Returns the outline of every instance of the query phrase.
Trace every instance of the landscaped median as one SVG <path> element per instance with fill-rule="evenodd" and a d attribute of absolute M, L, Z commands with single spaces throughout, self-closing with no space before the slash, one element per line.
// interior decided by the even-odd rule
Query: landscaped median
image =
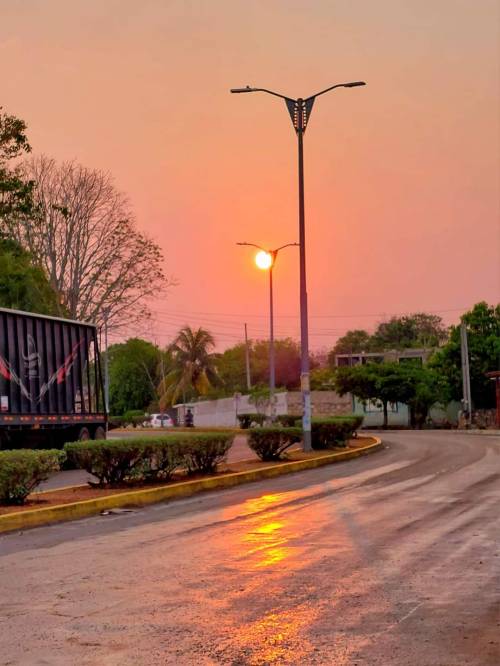
<path fill-rule="evenodd" d="M 270 462 L 251 460 L 234 463 L 218 463 L 216 473 L 206 476 L 196 469 L 197 464 L 207 464 L 206 458 L 199 459 L 189 474 L 185 471 L 174 473 L 172 453 L 162 458 L 168 479 L 160 481 L 156 479 L 140 487 L 114 487 L 82 486 L 78 486 L 29 495 L 25 506 L 0 506 L 0 533 L 91 516 L 110 509 L 145 506 L 149 504 L 190 496 L 203 491 L 221 489 L 323 466 L 375 452 L 383 446 L 377 437 L 360 437 L 351 440 L 342 448 L 305 453 L 296 450 L 288 451 L 286 460 Z M 196 448 L 187 437 L 174 454 L 175 459 L 187 452 L 192 455 Z M 219 437 L 212 458 L 223 455 L 224 445 Z M 128 450 L 130 457 L 134 455 L 133 447 Z M 95 467 L 95 455 L 89 454 L 92 458 Z M 109 453 L 103 459 L 109 462 Z M 86 456 L 82 449 L 78 454 Z M 71 455 L 70 446 L 66 452 Z M 197 437 L 199 443 L 204 439 Z M 147 446 L 151 447 L 149 440 Z"/>

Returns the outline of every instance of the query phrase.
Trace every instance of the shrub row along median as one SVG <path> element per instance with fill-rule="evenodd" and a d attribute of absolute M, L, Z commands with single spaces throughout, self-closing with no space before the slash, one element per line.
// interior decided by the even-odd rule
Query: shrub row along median
<path fill-rule="evenodd" d="M 83 486 L 50 491 L 33 495 L 28 498 L 28 506 L 8 507 L 0 507 L 0 534 L 11 531 L 63 521 L 78 519 L 106 512 L 115 508 L 132 507 L 136 508 L 159 502 L 178 499 L 209 490 L 221 490 L 251 482 L 274 478 L 282 475 L 308 470 L 372 453 L 383 448 L 379 439 L 371 437 L 361 437 L 351 442 L 349 446 L 337 451 L 332 450 L 306 453 L 299 450 L 291 452 L 289 460 L 273 462 L 248 461 L 234 464 L 229 469 L 222 465 L 217 474 L 194 477 L 186 477 L 184 473 L 174 476 L 173 480 L 156 484 L 128 487 L 123 485 L 118 488 L 106 488 Z"/>
<path fill-rule="evenodd" d="M 292 415 L 285 415 L 279 418 L 285 427 L 263 427 L 249 429 L 248 444 L 261 460 L 270 461 L 282 459 L 287 449 L 302 440 L 302 430 L 299 426 L 300 422 Z M 362 424 L 362 417 L 352 415 L 326 418 L 313 418 L 311 424 L 312 446 L 313 450 L 324 450 L 346 446 L 349 439 L 354 436 L 357 430 Z"/>
<path fill-rule="evenodd" d="M 139 438 L 118 440 L 78 442 L 65 445 L 64 449 L 70 460 L 76 467 L 84 469 L 98 479 L 99 486 L 141 481 L 145 482 L 167 480 L 171 478 L 173 472 L 178 468 L 185 468 L 189 474 L 199 473 L 210 474 L 215 472 L 218 464 L 225 460 L 233 441 L 233 434 L 202 434 L 153 438 Z"/>
<path fill-rule="evenodd" d="M 67 459 L 76 467 L 82 469 L 97 478 L 97 486 L 110 487 L 131 484 L 159 483 L 170 480 L 176 469 L 183 469 L 188 475 L 199 474 L 208 475 L 216 473 L 218 465 L 225 461 L 234 437 L 233 433 L 213 433 L 195 433 L 117 440 L 100 440 L 65 444 L 64 451 L 22 450 L 0 452 L 0 504 L 21 504 L 38 484 L 60 469 L 60 465 Z M 262 461 L 275 461 L 284 459 L 287 450 L 302 439 L 302 430 L 298 427 L 250 428 L 248 442 L 250 447 Z M 349 416 L 312 420 L 312 447 L 317 450 L 346 446 L 347 441 L 361 424 L 362 418 Z"/>
<path fill-rule="evenodd" d="M 53 473 L 59 470 L 66 457 L 65 452 L 58 450 L 20 450 L 12 450 L 0 451 L 0 504 L 22 504 L 27 496 L 33 491 L 35 487 L 45 480 Z"/>
<path fill-rule="evenodd" d="M 154 438 L 139 438 L 120 440 L 99 440 L 65 444 L 64 450 L 14 450 L 0 451 L 0 505 L 22 504 L 29 494 L 52 474 L 60 470 L 61 465 L 68 459 L 76 467 L 85 470 L 97 478 L 100 487 L 132 483 L 168 481 L 176 468 L 184 468 L 188 474 L 211 474 L 215 472 L 218 464 L 225 460 L 234 438 L 233 434 L 221 433 L 205 434 L 199 433 Z"/>

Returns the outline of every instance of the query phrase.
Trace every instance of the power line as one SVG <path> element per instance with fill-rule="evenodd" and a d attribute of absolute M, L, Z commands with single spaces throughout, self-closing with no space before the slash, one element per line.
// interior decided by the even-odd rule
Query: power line
<path fill-rule="evenodd" d="M 150 319 L 141 324 L 136 323 L 117 332 L 110 332 L 110 337 L 118 341 L 128 337 L 160 338 L 165 340 L 172 339 L 177 335 L 179 328 L 193 321 L 199 326 L 209 327 L 217 342 L 228 343 L 235 343 L 242 342 L 244 337 L 241 322 L 230 318 L 237 318 L 251 317 L 267 319 L 269 315 L 245 314 L 197 311 L 178 311 L 156 310 Z M 333 342 L 349 330 L 349 325 L 345 324 L 343 328 L 315 327 L 310 330 L 310 336 L 318 340 L 329 339 Z M 311 315 L 311 319 L 329 319 L 370 318 L 375 317 L 384 318 L 412 314 L 414 311 L 391 313 L 339 315 Z M 297 339 L 300 335 L 298 323 L 298 315 L 287 315 L 277 316 L 286 320 L 293 318 L 297 321 L 297 325 L 278 324 L 277 336 L 282 339 L 287 338 Z M 254 340 L 266 340 L 269 334 L 266 322 L 259 321 L 249 325 L 250 338 Z M 463 312 L 468 308 L 451 308 L 453 309 L 429 310 L 424 311 L 430 314 L 457 312 Z M 227 319 L 217 319 L 223 316 Z"/>
<path fill-rule="evenodd" d="M 386 317 L 401 316 L 418 313 L 433 314 L 443 314 L 455 312 L 463 312 L 467 310 L 469 306 L 447 309 L 413 309 L 397 312 L 390 312 L 353 314 L 309 315 L 310 319 L 319 318 L 330 318 L 334 319 L 353 318 L 369 318 Z M 238 317 L 241 318 L 250 317 L 263 318 L 267 319 L 269 315 L 264 313 L 260 314 L 252 313 L 230 313 L 216 312 L 194 311 L 189 312 L 183 311 L 174 311 L 156 310 L 157 313 L 166 315 L 182 317 L 188 316 L 189 317 L 197 315 L 208 316 Z M 283 314 L 275 316 L 278 318 L 298 318 L 298 314 Z"/>

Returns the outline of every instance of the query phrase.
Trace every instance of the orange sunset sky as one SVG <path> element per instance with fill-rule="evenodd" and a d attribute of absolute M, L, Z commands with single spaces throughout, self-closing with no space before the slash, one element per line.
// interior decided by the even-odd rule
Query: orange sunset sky
<path fill-rule="evenodd" d="M 261 94 L 229 95 L 229 88 L 248 84 L 271 88 L 293 97 L 307 96 L 337 82 L 365 79 L 367 87 L 337 90 L 317 100 L 305 138 L 307 250 L 311 348 L 330 347 L 347 328 L 364 327 L 370 330 L 386 315 L 425 310 L 439 313 L 448 324 L 457 321 L 462 311 L 481 299 L 497 303 L 500 295 L 499 158 L 500 111 L 499 2 L 493 0 L 117 0 L 0 0 L 0 106 L 27 121 L 33 151 L 112 172 L 118 188 L 129 194 L 139 227 L 155 238 L 165 252 L 165 272 L 175 276 L 179 285 L 153 304 L 155 315 L 151 324 L 128 331 L 166 344 L 182 324 L 203 325 L 215 334 L 220 349 L 240 341 L 246 320 L 251 338 L 267 335 L 267 275 L 254 268 L 252 252 L 234 244 L 245 240 L 271 247 L 298 240 L 296 138 L 283 101 Z M 275 270 L 277 334 L 298 337 L 298 251 L 292 247 L 281 254 Z"/>

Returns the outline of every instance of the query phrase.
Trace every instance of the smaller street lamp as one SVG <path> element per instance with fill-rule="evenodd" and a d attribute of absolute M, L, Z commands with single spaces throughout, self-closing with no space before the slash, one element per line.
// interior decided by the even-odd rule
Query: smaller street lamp
<path fill-rule="evenodd" d="M 299 243 L 290 243 L 279 247 L 273 250 L 267 250 L 253 243 L 240 242 L 236 245 L 256 247 L 259 251 L 255 257 L 255 262 L 258 268 L 269 271 L 270 318 L 269 366 L 269 386 L 270 398 L 271 420 L 274 421 L 276 416 L 275 395 L 275 364 L 274 341 L 274 314 L 273 291 L 273 270 L 279 251 L 287 247 L 299 246 Z"/>

